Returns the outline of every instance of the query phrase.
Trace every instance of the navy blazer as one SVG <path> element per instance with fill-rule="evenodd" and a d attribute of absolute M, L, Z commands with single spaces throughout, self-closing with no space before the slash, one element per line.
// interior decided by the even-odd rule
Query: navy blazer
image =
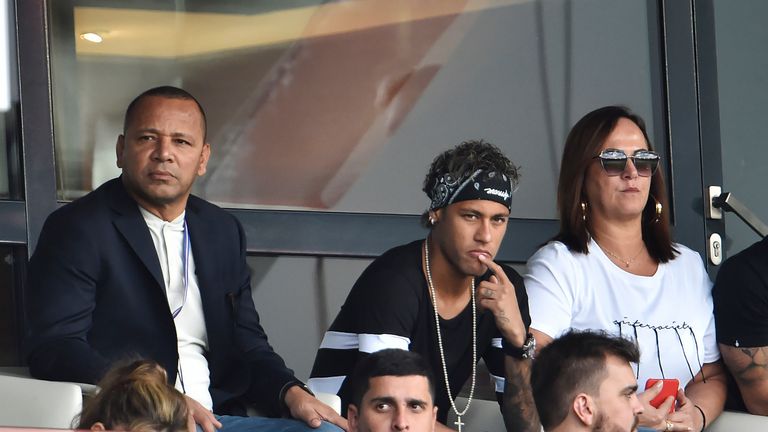
<path fill-rule="evenodd" d="M 29 266 L 26 302 L 28 324 L 27 357 L 32 375 L 42 379 L 96 383 L 114 361 L 133 356 L 154 359 L 166 369 L 172 383 L 177 375 L 178 354 L 175 328 L 166 296 L 160 264 L 149 231 L 137 205 L 118 178 L 109 181 L 91 193 L 55 211 L 47 218 Z M 250 271 L 246 263 L 246 242 L 242 227 L 233 216 L 214 205 L 190 195 L 186 209 L 186 218 L 202 301 L 209 346 L 206 355 L 210 371 L 210 389 L 216 414 L 238 413 L 242 402 L 254 403 L 268 414 L 277 415 L 281 410 L 280 394 L 284 386 L 297 379 L 269 344 L 252 301 L 250 286 Z"/>

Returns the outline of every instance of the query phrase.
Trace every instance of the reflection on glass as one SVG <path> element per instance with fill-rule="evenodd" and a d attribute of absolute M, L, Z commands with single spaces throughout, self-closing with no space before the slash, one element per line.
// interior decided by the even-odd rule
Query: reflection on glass
<path fill-rule="evenodd" d="M 6 134 L 5 132 L 6 128 L 4 119 L 7 117 L 0 113 L 0 199 L 6 199 L 10 198 L 10 192 L 9 183 L 10 177 L 9 166 L 7 156 L 8 152 L 7 149 Z"/>
<path fill-rule="evenodd" d="M 554 218 L 556 181 L 562 144 L 573 121 L 599 105 L 622 102 L 650 120 L 653 116 L 650 54 L 648 13 L 645 2 L 605 0 L 586 1 L 454 0 L 426 1 L 397 0 L 224 2 L 211 0 L 181 3 L 189 8 L 146 6 L 147 2 L 95 1 L 73 8 L 69 2 L 50 2 L 53 17 L 52 48 L 57 159 L 60 163 L 60 197 L 67 199 L 83 194 L 117 173 L 114 163 L 114 141 L 121 128 L 123 110 L 132 97 L 153 85 L 168 84 L 181 85 L 199 97 L 209 114 L 209 137 L 214 150 L 207 175 L 197 184 L 195 193 L 225 205 L 418 214 L 428 205 L 420 184 L 434 155 L 466 139 L 482 138 L 497 144 L 522 167 L 523 179 L 512 209 L 515 217 Z M 80 35 L 96 33 L 103 41 L 94 44 Z"/>
<path fill-rule="evenodd" d="M 11 63 L 10 46 L 12 33 L 9 28 L 8 2 L 0 2 L 0 199 L 6 199 L 10 198 L 10 190 L 9 183 L 11 174 L 9 169 L 7 136 L 9 136 L 6 132 L 7 126 L 12 124 L 14 116 L 8 114 L 11 108 L 12 101 L 11 92 L 11 85 L 13 80 L 11 78 Z"/>
<path fill-rule="evenodd" d="M 765 142 L 763 129 L 768 119 L 768 113 L 765 108 L 765 101 L 768 97 L 768 84 L 764 72 L 768 66 L 768 54 L 762 45 L 754 42 L 768 40 L 768 28 L 764 25 L 768 10 L 768 3 L 758 0 L 741 1 L 736 3 L 719 0 L 714 2 L 716 46 L 721 151 L 723 167 L 723 191 L 730 192 L 764 222 L 768 223 L 768 202 L 765 191 L 765 163 L 768 159 L 768 147 Z M 725 213 L 726 231 L 725 247 L 726 257 L 731 256 L 760 239 L 757 235 L 733 214 Z"/>

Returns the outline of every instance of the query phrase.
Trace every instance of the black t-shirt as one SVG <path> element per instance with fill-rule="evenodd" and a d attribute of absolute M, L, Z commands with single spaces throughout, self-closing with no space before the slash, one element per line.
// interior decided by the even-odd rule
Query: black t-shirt
<path fill-rule="evenodd" d="M 768 346 L 768 239 L 764 239 L 730 258 L 723 264 L 718 273 L 713 290 L 714 311 L 718 343 L 739 347 L 753 347 Z"/>
<path fill-rule="evenodd" d="M 345 380 L 364 351 L 371 352 L 386 348 L 398 348 L 407 342 L 407 348 L 422 355 L 431 367 L 435 378 L 436 404 L 439 408 L 438 420 L 444 423 L 451 408 L 447 394 L 437 340 L 434 311 L 427 284 L 422 272 L 422 249 L 423 239 L 387 251 L 366 269 L 354 285 L 338 315 L 329 329 L 319 350 L 311 373 L 310 384 L 316 379 L 335 380 L 342 384 L 339 392 L 344 412 L 349 402 L 349 395 Z M 439 319 L 451 390 L 454 399 L 472 373 L 472 309 L 470 301 L 464 310 L 450 320 Z M 497 378 L 496 391 L 503 389 L 504 355 L 500 347 L 501 336 L 491 311 L 478 312 L 477 345 L 477 358 L 484 358 L 490 373 Z M 530 324 L 527 296 L 521 276 L 510 267 L 501 266 L 515 287 L 518 302 L 526 329 Z M 361 348 L 358 343 L 368 345 Z"/>
<path fill-rule="evenodd" d="M 714 312 L 718 342 L 724 345 L 750 348 L 768 346 L 768 238 L 755 244 L 726 260 L 719 271 L 713 289 Z M 730 410 L 747 411 L 733 376 L 728 375 L 728 395 L 725 407 Z"/>

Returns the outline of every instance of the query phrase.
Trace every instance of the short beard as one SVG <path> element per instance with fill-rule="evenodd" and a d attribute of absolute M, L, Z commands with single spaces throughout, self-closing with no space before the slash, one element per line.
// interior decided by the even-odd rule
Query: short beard
<path fill-rule="evenodd" d="M 598 413 L 596 419 L 595 423 L 592 429 L 592 432 L 626 432 L 614 423 L 607 423 L 607 419 L 602 413 Z M 635 415 L 633 424 L 629 432 L 636 432 L 639 422 L 639 417 Z"/>

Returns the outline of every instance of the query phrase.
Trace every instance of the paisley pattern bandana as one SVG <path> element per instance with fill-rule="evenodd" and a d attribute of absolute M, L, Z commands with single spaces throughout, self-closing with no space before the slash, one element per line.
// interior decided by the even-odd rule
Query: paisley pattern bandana
<path fill-rule="evenodd" d="M 513 184 L 510 178 L 504 174 L 480 169 L 465 178 L 455 178 L 449 173 L 437 177 L 435 183 L 432 187 L 429 194 L 431 201 L 430 210 L 438 209 L 457 202 L 478 199 L 494 201 L 499 203 L 511 210 L 512 196 L 514 192 Z"/>

